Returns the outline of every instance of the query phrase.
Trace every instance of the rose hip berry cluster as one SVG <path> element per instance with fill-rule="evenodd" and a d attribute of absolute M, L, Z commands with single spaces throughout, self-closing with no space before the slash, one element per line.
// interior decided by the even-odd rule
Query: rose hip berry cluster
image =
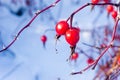
<path fill-rule="evenodd" d="M 55 29 L 57 34 L 57 36 L 61 36 L 64 35 L 66 40 L 71 47 L 77 46 L 76 45 L 79 40 L 79 34 L 80 30 L 78 28 L 74 27 L 70 27 L 68 23 L 65 21 L 62 21 L 58 22 Z"/>
<path fill-rule="evenodd" d="M 70 27 L 68 23 L 66 22 L 68 21 L 62 21 L 58 22 L 55 28 L 56 32 L 57 39 L 61 36 L 63 35 L 65 38 L 65 39 L 70 46 L 70 47 L 74 49 L 70 49 L 72 50 L 71 53 L 72 55 L 75 51 L 74 52 L 75 49 L 73 48 L 75 48 L 77 43 L 78 43 L 80 37 L 79 36 L 80 29 L 79 29 L 75 27 Z"/>
<path fill-rule="evenodd" d="M 113 9 L 115 8 L 111 5 L 109 5 L 108 4 L 107 9 L 108 14 L 111 14 L 114 20 L 116 20 L 117 15 L 117 11 Z"/>
<path fill-rule="evenodd" d="M 107 8 L 108 15 L 109 14 L 111 14 L 114 20 L 116 20 L 117 14 L 117 12 L 112 5 L 108 5 Z M 100 0 L 92 0 L 90 1 L 94 4 L 96 4 L 100 2 Z M 103 0 L 103 2 L 108 3 L 110 1 L 108 0 Z"/>

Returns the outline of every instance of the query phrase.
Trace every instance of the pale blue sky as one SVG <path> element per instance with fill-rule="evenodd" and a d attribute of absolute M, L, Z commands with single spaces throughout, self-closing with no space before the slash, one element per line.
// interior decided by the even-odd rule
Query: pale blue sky
<path fill-rule="evenodd" d="M 82 74 L 73 76 L 69 74 L 73 71 L 78 71 L 82 69 L 86 66 L 87 66 L 86 62 L 87 58 L 82 55 L 81 54 L 76 64 L 71 64 L 65 60 L 69 57 L 70 53 L 70 49 L 64 38 L 64 36 L 60 38 L 60 42 L 59 40 L 57 45 L 58 53 L 59 54 L 56 54 L 55 47 L 55 41 L 54 36 L 55 38 L 55 32 L 50 32 L 46 33 L 48 40 L 46 44 L 46 49 L 43 48 L 42 43 L 40 40 L 40 36 L 44 33 L 45 30 L 51 28 L 53 29 L 55 26 L 54 22 L 48 20 L 47 15 L 49 18 L 49 13 L 41 13 L 38 18 L 32 23 L 30 27 L 25 30 L 18 39 L 10 48 L 9 50 L 4 52 L 5 55 L 0 54 L 0 80 L 35 80 L 36 75 L 40 78 L 38 80 L 55 80 L 59 77 L 63 80 L 92 80 L 93 76 L 94 76 L 95 72 L 91 70 L 89 70 Z M 4 7 L 0 6 L 1 13 L 0 14 L 0 28 L 1 34 L 0 38 L 6 46 L 7 45 L 13 40 L 14 36 L 31 18 L 27 13 L 27 11 L 22 17 L 18 17 L 14 15 L 13 15 Z M 108 21 L 106 17 L 106 13 L 104 10 L 104 13 L 99 17 L 97 18 L 100 18 L 97 22 L 93 24 L 92 22 L 95 18 L 99 12 L 98 6 L 97 8 L 96 6 L 94 11 L 90 12 L 90 7 L 88 7 L 83 10 L 77 14 L 76 14 L 74 18 L 74 22 L 76 22 L 77 20 L 78 26 L 82 29 L 91 29 L 95 26 L 107 24 Z M 68 18 L 72 12 L 89 1 L 87 0 L 81 0 L 81 3 L 77 5 L 72 5 L 69 0 L 61 0 L 61 2 L 55 7 L 50 9 L 53 16 L 57 21 Z M 86 48 L 82 44 L 81 46 L 81 42 L 90 42 L 91 39 L 89 38 L 90 34 L 86 33 L 87 34 L 81 33 L 81 38 L 78 44 L 78 46 Z M 51 4 L 55 0 L 44 0 L 47 5 Z M 7 3 L 11 6 L 8 2 L 6 2 L 10 0 L 0 0 L 4 2 L 2 3 Z M 41 18 L 40 16 L 41 16 L 45 19 L 44 21 L 39 18 Z M 113 21 L 110 17 L 110 21 L 112 22 Z M 60 12 L 59 10 L 61 6 L 61 10 Z M 60 16 L 58 14 L 59 11 Z M 55 17 L 59 16 L 59 18 Z"/>

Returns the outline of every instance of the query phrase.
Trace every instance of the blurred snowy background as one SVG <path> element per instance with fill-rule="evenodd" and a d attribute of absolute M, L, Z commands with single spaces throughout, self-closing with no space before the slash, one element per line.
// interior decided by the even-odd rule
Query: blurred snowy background
<path fill-rule="evenodd" d="M 1 53 L 0 54 L 0 80 L 92 80 L 94 76 L 95 72 L 91 70 L 87 71 L 82 74 L 78 75 L 71 75 L 69 74 L 73 71 L 78 71 L 82 69 L 86 66 L 87 66 L 86 61 L 87 58 L 83 55 L 79 55 L 79 58 L 76 63 L 70 63 L 66 61 L 70 54 L 70 50 L 69 46 L 66 42 L 62 36 L 59 40 L 57 46 L 58 54 L 56 54 L 55 47 L 55 31 L 50 31 L 44 34 L 46 35 L 48 39 L 46 44 L 46 48 L 44 50 L 40 37 L 45 33 L 43 32 L 47 29 L 54 29 L 57 21 L 64 19 L 64 20 L 68 18 L 72 12 L 81 6 L 88 2 L 91 2 L 88 0 L 61 0 L 56 6 L 46 11 L 39 15 L 31 25 L 24 31 L 22 33 L 14 44 L 7 50 Z M 6 46 L 13 40 L 15 36 L 19 31 L 22 28 L 28 23 L 34 14 L 37 10 L 40 10 L 53 3 L 56 0 L 27 0 L 32 2 L 27 4 L 29 5 L 26 5 L 25 0 L 0 0 L 0 49 L 4 48 Z M 82 29 L 92 29 L 94 25 L 95 26 L 104 25 L 109 23 L 109 22 L 113 23 L 112 19 L 107 20 L 106 13 L 104 10 L 102 15 L 99 15 L 100 11 L 98 6 L 91 13 L 90 8 L 92 7 L 87 7 L 76 15 L 74 19 L 73 25 L 78 26 Z M 87 43 L 91 41 L 91 37 L 90 39 L 91 34 L 87 33 L 81 33 L 81 39 L 78 45 L 84 49 L 85 51 L 86 49 L 85 45 L 81 44 L 81 42 L 85 42 Z M 100 18 L 95 22 L 94 24 L 95 17 Z M 91 52 L 89 55 L 93 55 Z"/>

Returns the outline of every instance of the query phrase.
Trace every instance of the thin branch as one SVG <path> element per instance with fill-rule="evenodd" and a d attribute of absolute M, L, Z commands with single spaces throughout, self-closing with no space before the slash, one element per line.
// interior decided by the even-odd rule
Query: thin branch
<path fill-rule="evenodd" d="M 1 52 L 5 51 L 6 50 L 11 46 L 12 46 L 13 42 L 14 44 L 15 42 L 22 32 L 31 25 L 31 24 L 36 18 L 39 14 L 47 10 L 52 7 L 53 7 L 59 2 L 61 1 L 59 0 L 58 0 L 52 4 L 51 5 L 47 7 L 42 10 L 40 10 L 34 14 L 36 15 L 34 16 L 33 17 L 26 25 L 26 26 L 23 27 L 18 33 L 11 43 L 3 49 L 1 50 L 0 51 Z"/>
<path fill-rule="evenodd" d="M 98 4 L 90 3 L 86 3 L 86 4 L 79 8 L 70 15 L 70 16 L 66 21 L 70 20 L 70 27 L 72 27 L 72 23 L 74 15 L 86 7 L 92 5 L 97 5 L 95 6 L 99 5 L 97 6 L 101 5 L 99 6 L 104 5 L 112 5 L 118 7 L 119 5 L 120 4 L 110 3 L 96 3 Z"/>
<path fill-rule="evenodd" d="M 100 50 L 101 49 L 107 48 L 107 46 L 106 46 L 101 47 L 100 45 L 100 47 L 89 44 L 83 42 L 81 43 L 87 46 L 95 48 Z M 120 48 L 120 46 L 116 45 L 113 45 L 112 43 L 111 48 L 117 47 L 115 48 Z"/>
<path fill-rule="evenodd" d="M 98 62 L 101 58 L 108 50 L 113 45 L 113 41 L 115 40 L 115 34 L 116 34 L 117 27 L 119 27 L 117 26 L 120 19 L 119 18 L 116 20 L 115 25 L 113 30 L 112 37 L 111 41 L 108 46 L 103 50 L 103 52 L 100 54 L 100 56 L 91 64 L 88 66 L 86 68 L 78 72 L 71 73 L 72 75 L 75 75 L 75 74 L 80 74 L 93 66 L 93 68 L 92 69 L 94 69 L 96 66 Z M 94 65 L 94 66 L 93 65 Z"/>

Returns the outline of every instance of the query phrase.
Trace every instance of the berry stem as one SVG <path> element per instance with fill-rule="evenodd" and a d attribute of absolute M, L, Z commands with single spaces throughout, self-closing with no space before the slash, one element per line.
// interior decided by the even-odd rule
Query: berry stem
<path fill-rule="evenodd" d="M 13 42 L 14 44 L 15 42 L 22 32 L 31 25 L 31 24 L 36 18 L 39 14 L 47 10 L 52 7 L 53 7 L 59 2 L 61 1 L 59 0 L 58 0 L 49 6 L 43 9 L 38 11 L 38 12 L 35 13 L 35 17 L 34 15 L 33 17 L 22 29 L 18 32 L 16 36 L 10 44 L 4 48 L 5 49 L 0 50 L 0 52 L 2 52 L 6 50 L 11 46 L 12 46 Z"/>
<path fill-rule="evenodd" d="M 115 25 L 113 29 L 112 38 L 109 44 L 100 55 L 100 56 L 91 64 L 88 66 L 86 68 L 78 72 L 71 73 L 72 75 L 75 75 L 75 74 L 80 74 L 88 69 L 93 66 L 93 68 L 92 69 L 94 69 L 98 63 L 98 61 L 101 59 L 101 57 L 106 53 L 106 51 L 108 51 L 108 49 L 112 46 L 115 39 L 115 34 L 116 34 L 116 31 L 118 26 L 118 23 L 120 19 L 118 18 L 115 23 Z M 94 65 L 94 66 L 93 65 Z"/>

